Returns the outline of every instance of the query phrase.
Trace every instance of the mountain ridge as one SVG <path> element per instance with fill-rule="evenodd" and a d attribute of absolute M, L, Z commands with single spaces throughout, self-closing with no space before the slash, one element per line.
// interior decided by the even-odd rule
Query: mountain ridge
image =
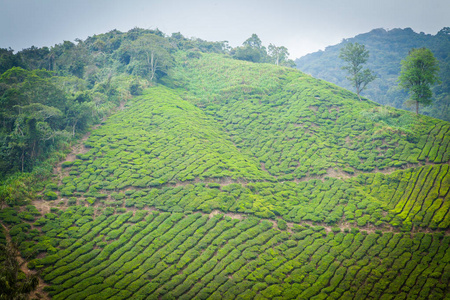
<path fill-rule="evenodd" d="M 400 61 L 406 57 L 412 48 L 428 47 L 439 61 L 442 84 L 434 87 L 435 98 L 433 106 L 421 108 L 422 113 L 448 121 L 449 112 L 448 103 L 449 91 L 448 87 L 449 77 L 449 58 L 447 50 L 450 46 L 450 37 L 448 27 L 444 27 L 435 35 L 414 32 L 411 28 L 386 30 L 381 28 L 346 39 L 338 44 L 326 47 L 324 51 L 319 51 L 296 59 L 297 68 L 316 77 L 332 82 L 350 90 L 354 90 L 346 78 L 345 72 L 341 69 L 343 63 L 338 56 L 340 50 L 346 42 L 354 42 L 365 45 L 370 54 L 367 66 L 379 77 L 374 82 L 370 83 L 362 94 L 378 103 L 404 109 L 409 109 L 404 103 L 408 98 L 407 92 L 400 90 L 397 86 L 397 79 L 400 74 Z"/>

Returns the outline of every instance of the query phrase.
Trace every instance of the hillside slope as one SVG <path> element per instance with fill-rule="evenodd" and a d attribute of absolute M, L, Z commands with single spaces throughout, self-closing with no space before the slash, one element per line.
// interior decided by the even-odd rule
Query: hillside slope
<path fill-rule="evenodd" d="M 59 183 L 48 185 L 41 200 L 32 202 L 44 214 L 36 220 L 36 208 L 29 206 L 23 212 L 5 208 L 0 215 L 10 234 L 20 241 L 23 253 L 37 256 L 28 267 L 42 270 L 42 277 L 49 286 L 45 289 L 55 299 L 127 299 L 132 298 L 169 299 L 260 298 L 303 299 L 422 298 L 443 299 L 450 293 L 450 201 L 449 197 L 450 123 L 382 106 L 370 101 L 359 101 L 355 95 L 341 88 L 288 68 L 237 61 L 215 54 L 199 54 L 192 60 L 190 53 L 177 52 L 175 65 L 164 84 L 148 88 L 143 95 L 128 101 L 124 109 L 109 118 L 87 138 L 82 151 L 62 163 L 57 176 Z"/>
<path fill-rule="evenodd" d="M 434 102 L 432 106 L 421 108 L 421 113 L 448 121 L 450 121 L 449 95 L 450 71 L 450 58 L 448 54 L 450 46 L 450 36 L 448 28 L 444 28 L 435 35 L 416 33 L 409 28 L 404 29 L 394 29 L 387 31 L 383 29 L 375 29 L 369 32 L 344 40 L 339 44 L 327 47 L 324 51 L 312 53 L 295 60 L 298 69 L 314 76 L 328 81 L 353 91 L 354 89 L 346 78 L 347 74 L 341 69 L 343 63 L 339 56 L 339 52 L 345 43 L 349 42 L 363 44 L 370 53 L 367 67 L 376 73 L 378 78 L 367 86 L 366 90 L 361 94 L 372 100 L 384 105 L 388 105 L 398 108 L 409 109 L 404 103 L 408 98 L 407 92 L 399 89 L 397 80 L 400 74 L 401 62 L 412 48 L 418 48 L 425 47 L 430 49 L 438 60 L 441 69 L 440 74 L 442 84 L 434 88 Z"/>

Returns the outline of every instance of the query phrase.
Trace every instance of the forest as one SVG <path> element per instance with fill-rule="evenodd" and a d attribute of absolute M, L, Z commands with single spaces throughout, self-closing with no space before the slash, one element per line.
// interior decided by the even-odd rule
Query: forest
<path fill-rule="evenodd" d="M 73 42 L 66 41 L 51 48 L 29 48 L 15 53 L 10 49 L 0 50 L 1 151 L 0 222 L 0 285 L 4 297 L 31 295 L 37 299 L 446 299 L 450 296 L 450 122 L 381 104 L 295 69 L 285 47 L 271 44 L 266 48 L 255 33 L 240 46 L 232 49 L 227 43 L 185 38 L 180 32 L 167 36 L 160 31 L 135 28 L 125 33 L 116 30 Z"/>

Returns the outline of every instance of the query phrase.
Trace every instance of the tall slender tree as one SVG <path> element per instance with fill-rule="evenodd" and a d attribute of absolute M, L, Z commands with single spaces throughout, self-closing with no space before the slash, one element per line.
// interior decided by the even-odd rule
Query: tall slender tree
<path fill-rule="evenodd" d="M 341 68 L 348 72 L 350 76 L 346 78 L 351 81 L 352 85 L 356 88 L 356 92 L 360 100 L 361 100 L 360 94 L 366 87 L 369 83 L 376 79 L 375 74 L 371 70 L 367 69 L 363 69 L 363 66 L 367 61 L 369 57 L 369 51 L 365 49 L 365 46 L 357 43 L 347 43 L 340 51 L 339 58 L 343 59 L 348 64 Z"/>
<path fill-rule="evenodd" d="M 401 72 L 399 78 L 399 86 L 409 91 L 410 97 L 410 101 L 414 102 L 416 107 L 416 115 L 419 111 L 419 104 L 426 106 L 430 105 L 432 102 L 432 94 L 431 86 L 439 82 L 438 74 L 439 70 L 438 61 L 430 50 L 426 48 L 421 48 L 417 49 L 412 49 L 409 54 L 401 63 Z"/>
<path fill-rule="evenodd" d="M 268 51 L 273 63 L 276 65 L 283 65 L 283 63 L 288 61 L 288 59 L 289 53 L 287 48 L 283 46 L 278 47 L 273 44 L 269 44 L 268 49 Z"/>

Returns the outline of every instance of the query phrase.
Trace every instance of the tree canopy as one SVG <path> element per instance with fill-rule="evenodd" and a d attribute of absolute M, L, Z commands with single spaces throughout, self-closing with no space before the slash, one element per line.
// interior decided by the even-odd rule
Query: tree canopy
<path fill-rule="evenodd" d="M 346 78 L 351 81 L 353 86 L 356 88 L 356 93 L 361 100 L 360 94 L 365 88 L 369 83 L 376 79 L 376 77 L 372 71 L 368 69 L 363 69 L 363 66 L 367 61 L 369 57 L 369 51 L 365 49 L 365 46 L 357 43 L 348 43 L 342 48 L 340 52 L 339 57 L 348 64 L 341 68 L 345 70 L 351 75 Z"/>
<path fill-rule="evenodd" d="M 271 63 L 273 63 L 276 65 L 278 65 L 290 67 L 294 67 L 295 63 L 291 60 L 287 57 L 289 57 L 289 53 L 287 48 L 283 46 L 279 46 L 279 47 L 273 44 L 269 44 L 268 48 L 268 52 L 269 56 L 271 59 Z"/>
<path fill-rule="evenodd" d="M 251 34 L 253 35 L 244 42 L 242 47 L 237 47 L 230 52 L 234 58 L 241 60 L 249 61 L 257 63 L 269 63 L 282 66 L 290 67 L 294 67 L 295 63 L 289 59 L 289 53 L 287 48 L 283 46 L 276 46 L 273 44 L 269 44 L 268 48 L 262 45 L 260 38 L 255 34 Z"/>
<path fill-rule="evenodd" d="M 399 86 L 409 91 L 410 95 L 410 100 L 415 103 L 416 110 L 416 114 L 418 114 L 419 108 L 419 104 L 425 106 L 432 104 L 432 94 L 431 86 L 439 81 L 438 75 L 439 69 L 438 61 L 430 50 L 426 48 L 421 48 L 417 49 L 412 49 L 409 54 L 401 63 L 401 71 L 399 79 Z"/>
<path fill-rule="evenodd" d="M 129 63 L 127 68 L 131 74 L 149 78 L 150 82 L 154 80 L 158 72 L 166 74 L 172 62 L 172 59 L 169 52 L 171 47 L 168 41 L 162 37 L 154 34 L 147 34 L 142 35 L 133 41 L 123 43 L 119 50 L 122 56 L 129 56 Z"/>

